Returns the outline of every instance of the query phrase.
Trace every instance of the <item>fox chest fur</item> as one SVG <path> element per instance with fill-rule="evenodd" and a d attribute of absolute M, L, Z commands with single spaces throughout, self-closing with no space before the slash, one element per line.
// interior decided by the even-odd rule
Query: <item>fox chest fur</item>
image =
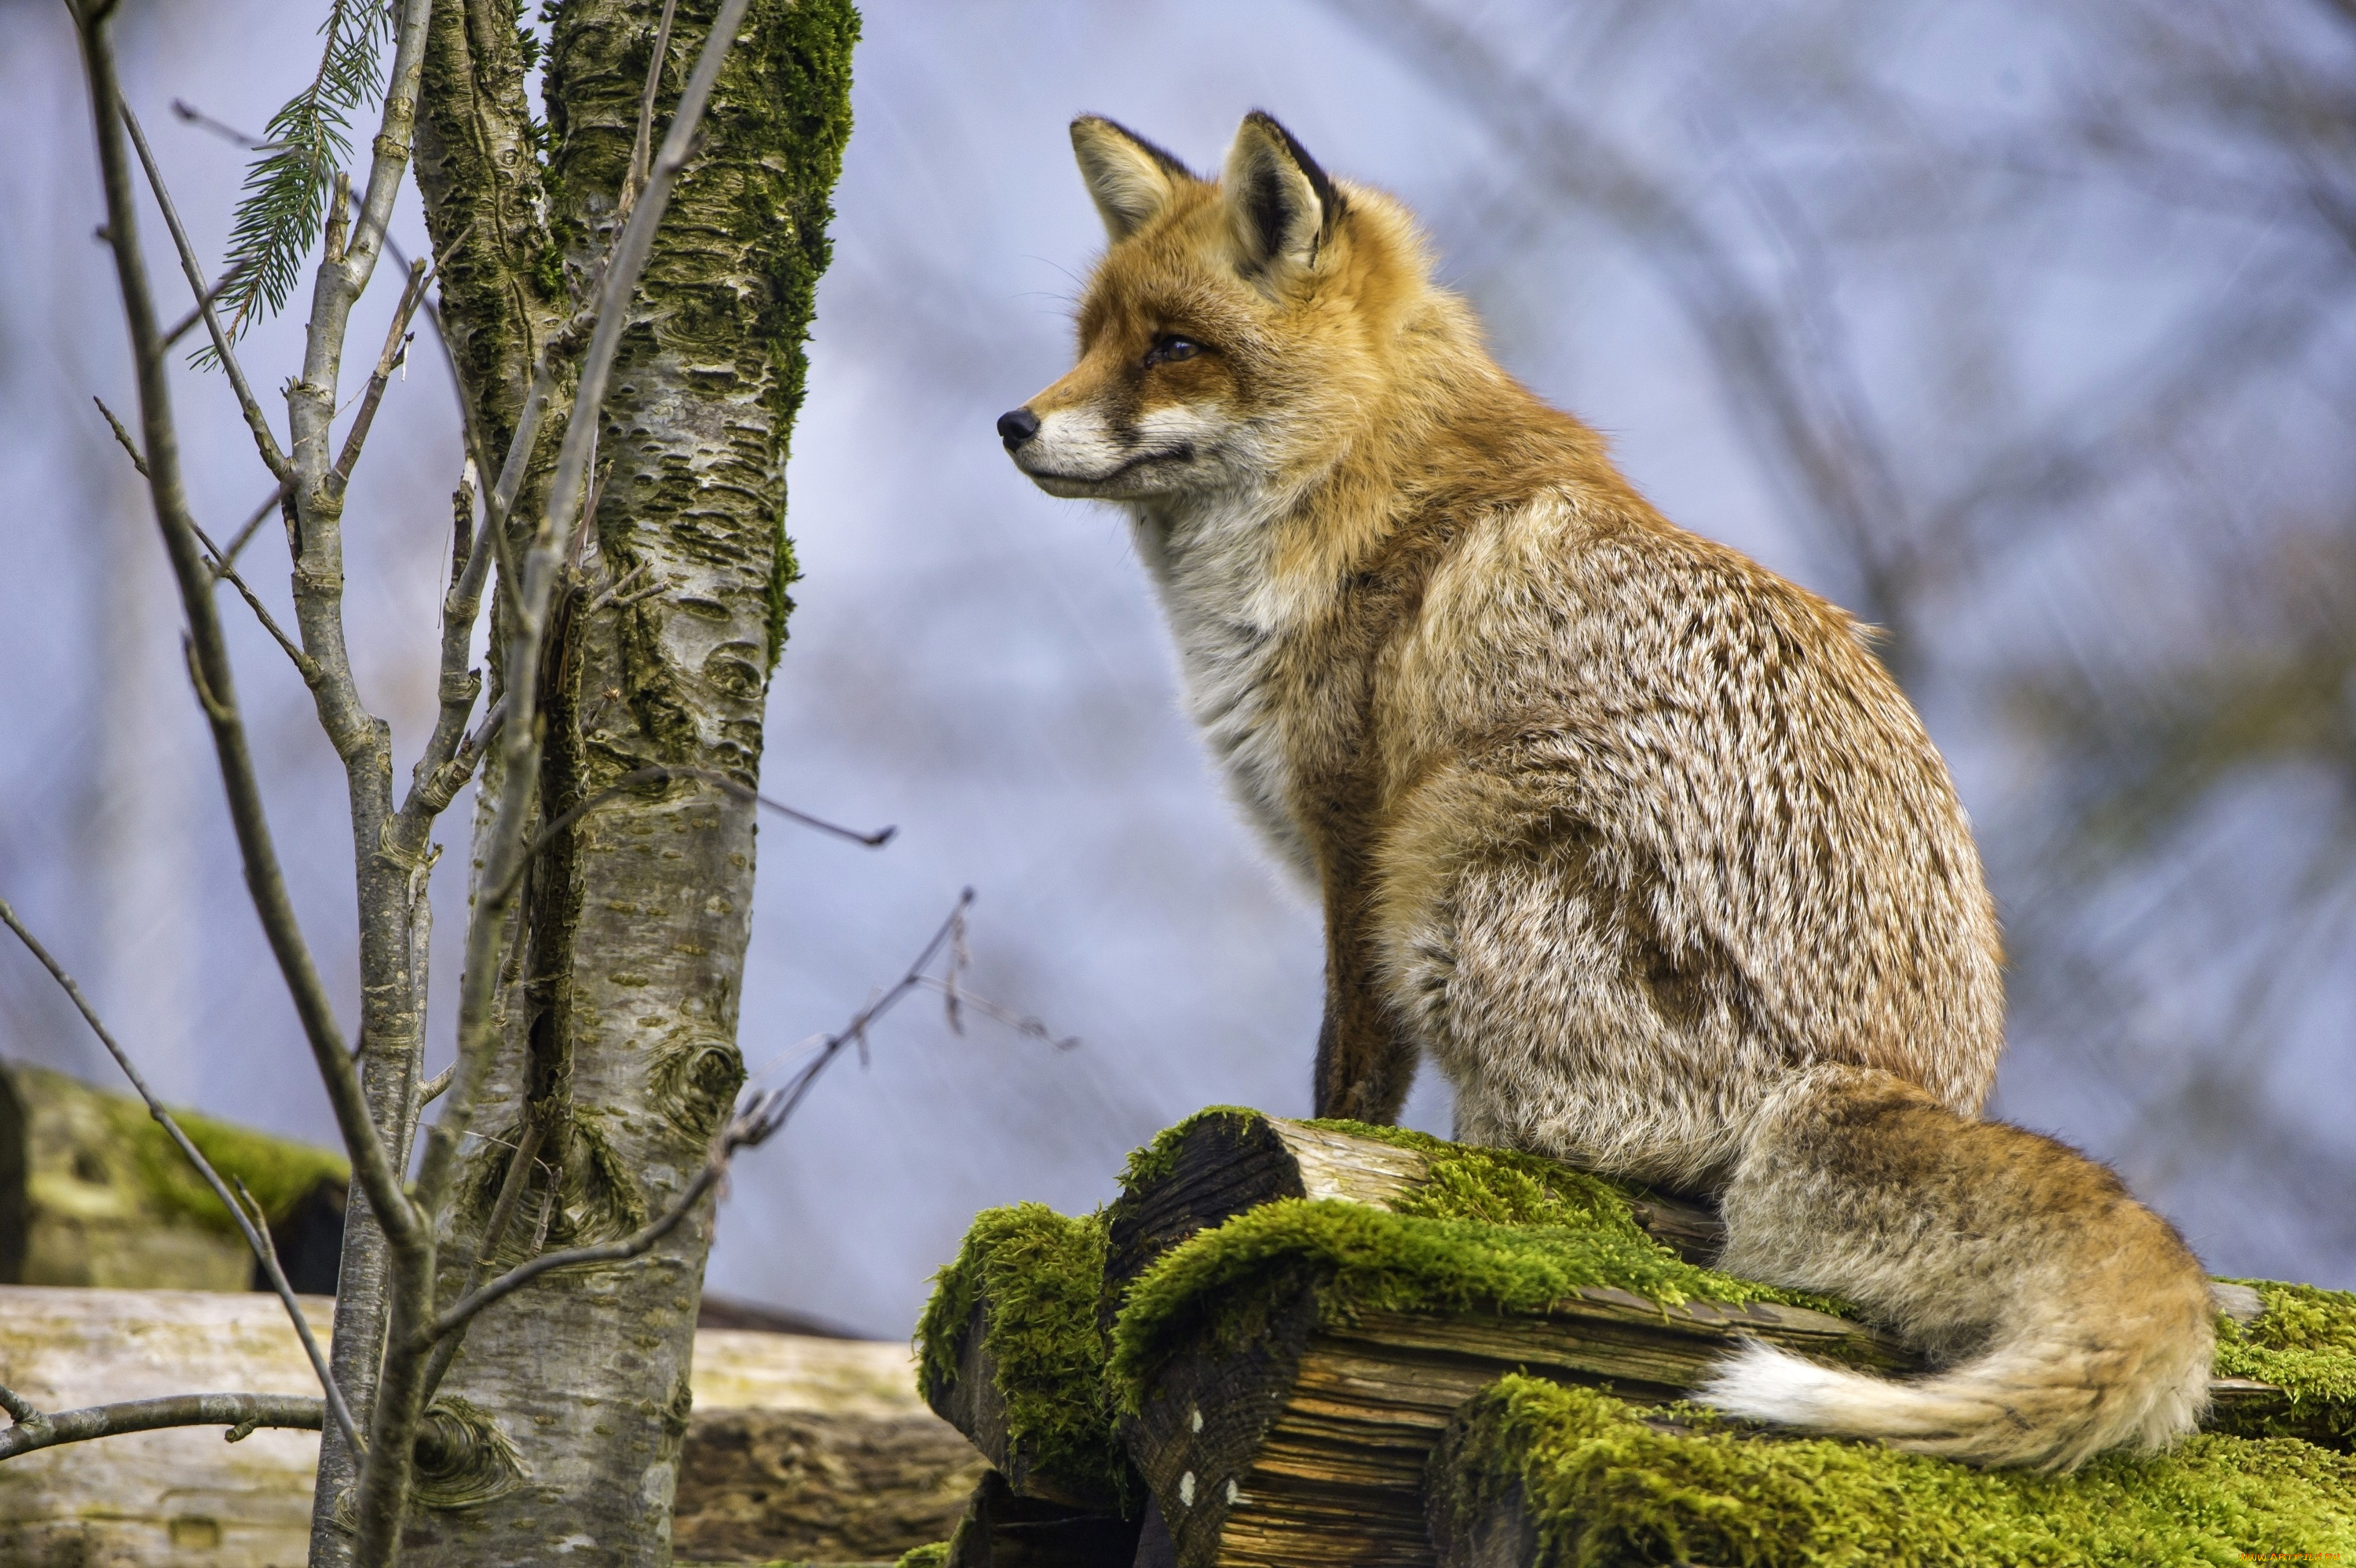
<path fill-rule="evenodd" d="M 1384 763 L 1401 751 L 1378 745 L 1383 690 L 1420 605 L 1424 583 L 1453 530 L 1445 519 L 1401 528 L 1380 550 L 1344 570 L 1307 551 L 1288 563 L 1284 528 L 1260 501 L 1132 510 L 1136 541 L 1173 633 L 1190 714 L 1238 804 L 1281 862 L 1309 889 L 1333 892 L 1363 880 L 1387 782 Z"/>

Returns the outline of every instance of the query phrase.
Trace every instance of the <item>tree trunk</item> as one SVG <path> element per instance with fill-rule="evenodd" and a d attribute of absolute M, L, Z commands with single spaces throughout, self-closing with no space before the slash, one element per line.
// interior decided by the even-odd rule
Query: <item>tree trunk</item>
<path fill-rule="evenodd" d="M 689 775 L 603 797 L 624 776 L 654 764 L 757 784 L 766 683 L 783 637 L 792 555 L 782 530 L 787 438 L 802 392 L 806 333 L 848 121 L 849 63 L 858 18 L 844 0 L 758 0 L 719 80 L 699 144 L 657 238 L 603 410 L 589 549 L 552 610 L 547 659 L 536 678 L 546 722 L 541 786 L 544 817 L 597 801 L 531 863 L 503 1049 L 441 1258 L 445 1301 L 466 1269 L 516 1143 L 536 1126 L 540 1151 L 512 1231 L 491 1250 L 500 1263 L 545 1248 L 616 1239 L 671 1205 L 696 1175 L 744 1078 L 734 1037 L 753 888 L 755 826 L 750 800 Z M 552 1275 L 488 1310 L 472 1327 L 428 1420 L 449 1449 L 410 1527 L 411 1562 L 667 1563 L 697 1296 L 712 1228 L 708 1203 L 643 1258 Z M 427 116 L 436 133 L 421 165 L 438 247 L 496 233 L 501 260 L 448 285 L 451 316 L 475 332 L 461 357 L 482 428 L 511 429 L 521 354 L 543 334 L 548 265 L 559 257 L 575 290 L 592 274 L 613 228 L 660 5 L 573 0 L 558 8 L 549 64 L 551 250 L 530 255 L 539 176 L 497 155 L 515 104 L 513 52 L 471 0 L 437 19 Z M 715 6 L 680 5 L 655 133 L 659 133 Z"/>

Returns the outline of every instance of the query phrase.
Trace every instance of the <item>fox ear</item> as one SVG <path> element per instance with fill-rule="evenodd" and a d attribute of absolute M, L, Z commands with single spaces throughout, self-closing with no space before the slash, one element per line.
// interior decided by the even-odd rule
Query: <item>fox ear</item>
<path fill-rule="evenodd" d="M 1343 209 L 1343 197 L 1329 177 L 1289 132 L 1265 112 L 1254 111 L 1245 118 L 1227 157 L 1223 182 L 1231 225 L 1248 272 L 1264 272 L 1286 267 L 1309 268 Z"/>
<path fill-rule="evenodd" d="M 1083 179 L 1114 243 L 1125 239 L 1166 209 L 1183 183 L 1194 179 L 1183 164 L 1173 155 L 1106 118 L 1085 114 L 1072 121 L 1070 133 Z"/>

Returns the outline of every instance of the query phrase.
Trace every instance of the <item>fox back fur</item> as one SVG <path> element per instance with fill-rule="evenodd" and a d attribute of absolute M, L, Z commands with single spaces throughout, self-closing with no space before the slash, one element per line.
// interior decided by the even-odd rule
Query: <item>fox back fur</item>
<path fill-rule="evenodd" d="M 1705 1395 L 1728 1411 L 1986 1463 L 2068 1469 L 2105 1446 L 2161 1445 L 2190 1428 L 2205 1401 L 2212 1328 L 2205 1276 L 2178 1235 L 2098 1166 L 2051 1140 L 1978 1118 L 2003 1041 L 1997 924 L 1968 827 L 1941 757 L 1850 616 L 1740 554 L 1667 523 L 1618 473 L 1593 431 L 1539 400 L 1495 365 L 1465 304 L 1438 285 L 1411 215 L 1377 191 L 1333 181 L 1280 125 L 1248 116 L 1215 183 L 1102 118 L 1072 125 L 1083 176 L 1112 240 L 1081 304 L 1076 368 L 999 425 L 1017 464 L 1048 492 L 1120 503 L 1177 639 L 1189 706 L 1248 818 L 1324 902 L 1328 1003 L 1315 1065 L 1318 1114 L 1392 1121 L 1424 1054 L 1453 1083 L 1460 1139 L 1515 1147 L 1676 1189 L 1722 1192 L 1730 1267 L 1755 1279 L 1841 1293 L 1918 1342 L 1946 1370 L 1901 1384 L 1753 1347 L 1720 1368 Z"/>

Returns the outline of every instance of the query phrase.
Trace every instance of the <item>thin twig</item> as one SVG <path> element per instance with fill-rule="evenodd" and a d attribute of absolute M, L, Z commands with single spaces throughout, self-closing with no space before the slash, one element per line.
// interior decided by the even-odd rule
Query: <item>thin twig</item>
<path fill-rule="evenodd" d="M 192 520 L 189 526 L 209 556 L 209 567 L 215 580 L 226 580 L 235 588 L 264 627 L 292 660 L 308 686 L 317 684 L 317 666 L 292 637 L 285 633 L 262 602 L 230 564 L 235 553 L 284 493 L 284 486 L 241 528 L 232 548 L 226 553 Z M 126 429 L 102 399 L 92 398 L 141 476 L 152 478 L 146 464 Z"/>
<path fill-rule="evenodd" d="M 207 310 L 214 306 L 222 293 L 234 285 L 251 270 L 253 258 L 243 258 L 230 267 L 199 298 L 197 304 L 177 323 L 163 334 L 162 346 L 168 349 L 190 330 L 204 320 Z"/>
<path fill-rule="evenodd" d="M 480 475 L 495 473 L 487 443 L 480 430 L 471 400 L 467 396 L 458 367 L 457 354 L 445 322 L 433 300 L 421 291 L 416 308 L 427 320 L 447 371 L 460 417 L 466 451 Z M 476 225 L 471 222 L 445 247 L 440 248 L 433 269 L 437 277 L 445 273 L 452 259 L 471 236 Z M 414 264 L 388 232 L 384 247 L 404 272 L 412 270 Z"/>
<path fill-rule="evenodd" d="M 152 1115 L 230 1212 L 285 1308 L 346 1438 L 359 1447 L 352 1419 L 328 1370 L 327 1362 L 284 1274 L 265 1229 L 258 1229 L 219 1174 L 157 1098 L 123 1048 L 112 1034 L 75 980 L 27 927 L 5 898 L 0 898 L 0 918 L 62 988 L 136 1091 Z"/>
<path fill-rule="evenodd" d="M 174 1427 L 222 1425 L 228 1439 L 234 1442 L 261 1427 L 319 1430 L 323 1418 L 322 1402 L 315 1398 L 246 1393 L 187 1394 L 103 1405 L 49 1414 L 33 1413 L 33 1418 L 0 1432 L 0 1461 L 45 1448 L 98 1438 Z"/>
<path fill-rule="evenodd" d="M 650 571 L 650 562 L 642 561 L 617 579 L 613 579 L 593 597 L 584 608 L 584 613 L 593 613 L 609 604 L 626 604 L 634 602 L 643 594 L 626 592 L 635 581 Z M 659 592 L 662 583 L 648 583 L 645 592 Z"/>
<path fill-rule="evenodd" d="M 778 1094 L 777 1121 L 781 1124 L 799 1105 L 818 1079 L 846 1047 L 856 1044 L 864 1058 L 870 1029 L 886 1013 L 926 982 L 923 972 L 946 945 L 961 940 L 965 914 L 976 897 L 974 889 L 966 887 L 945 921 L 900 978 L 855 1014 L 843 1029 L 824 1039 L 813 1059 L 799 1070 Z"/>
<path fill-rule="evenodd" d="M 171 104 L 174 114 L 185 123 L 194 125 L 249 151 L 260 151 L 269 144 L 240 129 L 213 117 L 184 100 L 176 98 Z"/>
<path fill-rule="evenodd" d="M 237 399 L 266 467 L 283 482 L 292 481 L 293 471 L 240 367 L 231 346 L 209 299 L 206 279 L 178 218 L 157 164 L 135 116 L 127 103 L 121 103 L 120 113 L 140 159 L 150 187 L 163 215 L 217 355 Z"/>
<path fill-rule="evenodd" d="M 277 622 L 262 601 L 230 563 L 226 555 L 203 529 L 191 521 L 190 528 L 207 553 L 209 570 L 216 580 L 228 581 L 245 602 L 262 625 L 280 645 L 308 687 L 316 688 L 321 677 L 318 664 Z"/>
<path fill-rule="evenodd" d="M 787 805 L 714 770 L 664 764 L 651 764 L 626 774 L 545 824 L 528 845 L 528 854 L 536 853 L 554 837 L 599 806 L 645 784 L 683 779 L 704 783 L 812 828 L 871 848 L 881 848 L 896 837 L 896 824 L 869 833 L 840 826 Z"/>
<path fill-rule="evenodd" d="M 282 482 L 263 502 L 259 505 L 222 549 L 215 551 L 217 558 L 216 575 L 220 575 L 234 565 L 237 557 L 267 518 L 279 509 L 288 492 L 288 485 Z"/>
<path fill-rule="evenodd" d="M 1036 1040 L 1059 1051 L 1076 1050 L 1083 1042 L 1077 1036 L 1058 1036 L 1037 1016 L 1022 1014 L 961 987 L 955 978 L 958 970 L 954 967 L 948 977 L 923 976 L 919 983 L 924 987 L 939 991 L 949 1008 L 952 1029 L 961 1032 L 956 1021 L 957 1009 L 970 1008 L 1024 1037 Z"/>
<path fill-rule="evenodd" d="M 639 105 L 629 165 L 616 203 L 615 222 L 622 222 L 647 183 L 652 143 L 652 125 L 659 87 L 668 63 L 669 41 L 677 0 L 665 0 L 656 33 Z"/>
<path fill-rule="evenodd" d="M 108 422 L 115 438 L 133 463 L 137 473 L 144 478 L 152 478 L 146 461 L 122 421 L 101 398 L 93 394 L 92 400 Z"/>
<path fill-rule="evenodd" d="M 349 427 L 345 443 L 331 469 L 327 481 L 338 494 L 347 486 L 384 392 L 395 369 L 404 358 L 409 323 L 421 299 L 432 272 L 422 258 L 409 264 L 407 283 L 390 325 L 383 349 L 363 393 L 359 411 Z"/>

